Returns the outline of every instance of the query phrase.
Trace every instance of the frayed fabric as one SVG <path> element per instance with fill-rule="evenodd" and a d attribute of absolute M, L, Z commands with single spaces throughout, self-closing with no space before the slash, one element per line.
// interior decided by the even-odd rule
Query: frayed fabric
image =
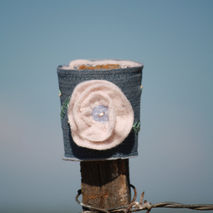
<path fill-rule="evenodd" d="M 134 119 L 134 113 L 132 107 L 130 103 L 119 87 L 112 83 L 108 81 L 104 80 L 92 80 L 88 81 L 85 81 L 77 85 L 74 90 L 69 103 L 68 108 L 68 121 L 70 125 L 72 136 L 75 143 L 79 146 L 91 149 L 98 150 L 103 150 L 110 149 L 120 144 L 128 135 L 132 128 Z"/>

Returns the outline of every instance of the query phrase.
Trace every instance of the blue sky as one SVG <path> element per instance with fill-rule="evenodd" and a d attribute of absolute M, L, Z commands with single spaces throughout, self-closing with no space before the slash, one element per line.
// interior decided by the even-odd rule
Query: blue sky
<path fill-rule="evenodd" d="M 94 59 L 113 58 L 134 60 L 144 63 L 142 104 L 141 115 L 142 129 L 140 133 L 139 156 L 130 160 L 131 181 L 137 188 L 139 192 L 145 191 L 146 199 L 152 202 L 158 202 L 167 200 L 190 203 L 213 203 L 213 154 L 213 112 L 212 64 L 213 54 L 213 1 L 207 0 L 134 0 L 100 1 L 96 0 L 86 1 L 56 1 L 52 0 L 24 1 L 0 0 L 0 63 L 1 67 L 0 88 L 0 169 L 1 173 L 0 184 L 0 210 L 6 212 L 27 212 L 35 210 L 36 212 L 59 211 L 64 212 L 81 210 L 74 200 L 75 192 L 80 186 L 80 173 L 79 163 L 67 162 L 62 161 L 63 151 L 63 146 L 59 112 L 60 108 L 56 70 L 58 64 L 68 64 L 70 60 L 81 58 L 86 59 Z M 178 210 L 171 210 L 168 212 L 181 212 Z"/>

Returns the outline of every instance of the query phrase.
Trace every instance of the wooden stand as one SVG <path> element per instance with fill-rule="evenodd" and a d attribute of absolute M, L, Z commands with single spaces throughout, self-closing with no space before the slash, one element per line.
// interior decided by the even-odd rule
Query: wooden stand
<path fill-rule="evenodd" d="M 81 173 L 82 181 L 81 185 L 82 197 L 82 202 L 88 205 L 94 206 L 95 207 L 108 209 L 127 205 L 130 203 L 131 195 L 130 191 L 129 170 L 129 163 L 128 159 L 120 160 L 93 161 L 85 162 L 81 162 Z"/>

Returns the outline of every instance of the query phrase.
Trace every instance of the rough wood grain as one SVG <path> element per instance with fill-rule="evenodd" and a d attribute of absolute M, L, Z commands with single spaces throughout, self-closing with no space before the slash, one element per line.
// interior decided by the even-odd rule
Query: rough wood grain
<path fill-rule="evenodd" d="M 81 185 L 82 195 L 82 199 L 83 203 L 96 207 L 101 208 L 112 208 L 126 205 L 130 203 L 130 197 L 129 168 L 129 163 L 128 159 L 123 160 L 119 159 L 120 160 L 100 161 L 81 162 L 81 173 L 82 181 Z"/>

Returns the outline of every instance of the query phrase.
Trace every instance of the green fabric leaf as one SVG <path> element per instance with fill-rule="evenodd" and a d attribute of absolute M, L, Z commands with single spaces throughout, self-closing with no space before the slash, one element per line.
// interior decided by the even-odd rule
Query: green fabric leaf
<path fill-rule="evenodd" d="M 70 99 L 70 97 L 69 97 L 66 99 L 65 100 L 62 105 L 61 108 L 61 113 L 60 114 L 62 120 L 64 118 L 67 111 L 68 106 Z"/>
<path fill-rule="evenodd" d="M 140 121 L 136 121 L 135 123 L 134 121 L 133 128 L 134 131 L 137 135 L 140 130 Z"/>

